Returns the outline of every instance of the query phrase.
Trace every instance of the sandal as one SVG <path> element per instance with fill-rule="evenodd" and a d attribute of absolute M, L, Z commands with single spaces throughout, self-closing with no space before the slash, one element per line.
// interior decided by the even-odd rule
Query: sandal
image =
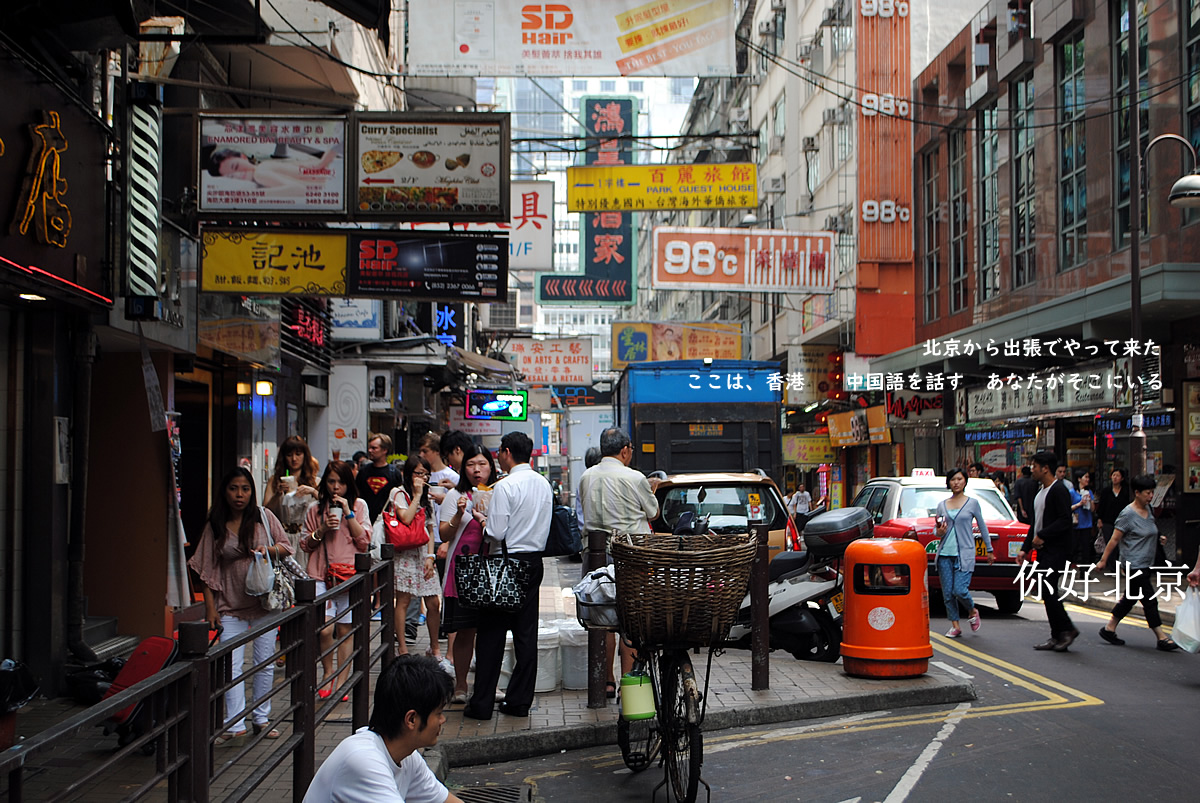
<path fill-rule="evenodd" d="M 1157 649 L 1161 651 L 1174 651 L 1179 649 L 1179 645 L 1169 638 L 1158 640 L 1157 645 Z"/>
<path fill-rule="evenodd" d="M 221 734 L 214 740 L 214 745 L 219 747 L 228 745 L 233 747 L 235 740 L 239 740 L 238 745 L 242 742 L 247 733 L 246 729 L 235 733 L 227 732 Z"/>
<path fill-rule="evenodd" d="M 605 697 L 608 699 L 615 699 L 617 689 L 615 681 L 607 681 L 606 686 Z"/>
<path fill-rule="evenodd" d="M 451 699 L 451 703 L 458 704 L 464 704 L 468 702 L 469 698 L 467 691 L 456 691 Z"/>
<path fill-rule="evenodd" d="M 281 738 L 281 733 L 276 729 L 270 728 L 269 723 L 252 723 L 253 734 L 257 735 L 261 733 L 265 728 L 267 731 L 264 738 L 270 740 L 275 740 Z"/>

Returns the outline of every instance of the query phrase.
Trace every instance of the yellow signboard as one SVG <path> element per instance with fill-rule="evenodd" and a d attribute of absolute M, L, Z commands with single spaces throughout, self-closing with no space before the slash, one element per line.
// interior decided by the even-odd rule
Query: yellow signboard
<path fill-rule="evenodd" d="M 568 211 L 579 212 L 757 208 L 758 198 L 756 165 L 752 163 L 726 163 L 722 164 L 602 165 L 567 167 Z"/>
<path fill-rule="evenodd" d="M 783 435 L 783 463 L 803 466 L 814 466 L 833 463 L 837 461 L 837 456 L 834 451 L 827 435 Z"/>
<path fill-rule="evenodd" d="M 708 358 L 719 359 L 742 359 L 742 326 L 737 323 L 664 321 L 659 323 L 643 322 L 615 322 L 611 323 L 612 341 L 612 366 L 614 371 L 621 371 L 630 363 L 683 359 L 688 360 Z"/>
<path fill-rule="evenodd" d="M 345 235 L 331 234 L 242 230 L 237 232 L 209 231 L 204 233 L 201 269 L 201 291 L 208 292 L 259 295 L 293 294 L 342 296 L 346 294 L 347 242 Z"/>

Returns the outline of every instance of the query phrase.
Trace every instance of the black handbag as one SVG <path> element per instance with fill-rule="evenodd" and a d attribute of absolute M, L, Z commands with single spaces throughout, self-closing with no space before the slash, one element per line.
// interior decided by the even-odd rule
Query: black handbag
<path fill-rule="evenodd" d="M 513 612 L 520 610 L 525 604 L 533 586 L 534 568 L 533 563 L 509 557 L 505 543 L 500 541 L 501 555 L 470 554 L 466 550 L 456 558 L 454 568 L 456 589 L 459 599 L 466 605 L 474 609 Z"/>

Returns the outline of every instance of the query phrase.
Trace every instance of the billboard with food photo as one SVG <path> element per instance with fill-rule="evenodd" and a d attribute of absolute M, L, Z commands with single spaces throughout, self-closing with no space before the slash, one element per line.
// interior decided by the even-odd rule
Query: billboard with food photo
<path fill-rule="evenodd" d="M 356 115 L 353 130 L 356 157 L 351 202 L 354 217 L 362 219 L 469 221 L 509 222 L 509 117 L 504 114 L 480 113 L 381 113 Z"/>

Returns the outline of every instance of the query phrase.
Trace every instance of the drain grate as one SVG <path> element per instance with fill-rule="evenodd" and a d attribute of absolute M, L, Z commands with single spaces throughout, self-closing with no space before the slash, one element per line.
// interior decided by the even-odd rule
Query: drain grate
<path fill-rule="evenodd" d="M 528 785 L 520 786 L 496 786 L 461 788 L 452 791 L 465 803 L 532 803 L 532 787 Z"/>

